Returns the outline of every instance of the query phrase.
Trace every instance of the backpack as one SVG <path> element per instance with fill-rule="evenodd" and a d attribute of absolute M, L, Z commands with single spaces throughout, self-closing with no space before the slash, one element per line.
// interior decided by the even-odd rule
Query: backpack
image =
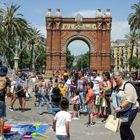
<path fill-rule="evenodd" d="M 123 91 L 125 89 L 125 85 L 128 83 L 132 84 L 136 91 L 138 99 L 139 104 L 140 102 L 140 82 L 132 82 L 128 81 L 124 84 Z"/>
<path fill-rule="evenodd" d="M 2 76 L 0 76 L 0 96 L 3 96 L 4 95 L 4 91 L 6 87 L 6 78 Z"/>

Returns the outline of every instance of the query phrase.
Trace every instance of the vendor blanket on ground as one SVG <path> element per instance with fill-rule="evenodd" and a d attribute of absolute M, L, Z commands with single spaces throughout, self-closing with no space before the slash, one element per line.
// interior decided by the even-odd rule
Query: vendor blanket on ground
<path fill-rule="evenodd" d="M 24 124 L 20 125 L 6 126 L 4 128 L 4 137 L 8 140 L 28 140 L 26 139 L 30 140 L 34 140 L 38 139 L 39 140 L 40 138 L 45 140 L 48 139 L 47 132 L 47 130 L 50 126 L 47 124 L 43 125 L 39 124 Z"/>

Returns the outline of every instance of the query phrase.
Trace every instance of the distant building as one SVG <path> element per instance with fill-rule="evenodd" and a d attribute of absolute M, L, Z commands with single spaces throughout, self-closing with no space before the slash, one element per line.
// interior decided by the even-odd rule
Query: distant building
<path fill-rule="evenodd" d="M 117 40 L 113 42 L 111 42 L 111 55 L 112 53 L 111 60 L 111 67 L 115 70 L 113 71 L 121 70 L 119 71 L 124 71 L 129 70 L 129 62 L 131 51 L 131 47 L 128 40 L 124 39 L 119 39 L 121 40 Z M 137 47 L 140 46 L 140 40 L 138 43 L 138 46 L 135 46 L 134 49 L 133 56 L 135 56 L 138 60 L 140 57 L 140 49 Z"/>

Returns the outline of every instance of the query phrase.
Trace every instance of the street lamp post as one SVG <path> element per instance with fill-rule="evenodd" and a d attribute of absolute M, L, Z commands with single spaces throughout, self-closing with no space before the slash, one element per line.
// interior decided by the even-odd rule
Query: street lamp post
<path fill-rule="evenodd" d="M 14 56 L 14 69 L 17 70 L 18 70 L 18 66 L 19 58 L 18 50 L 19 46 L 19 39 L 16 39 L 15 53 Z"/>

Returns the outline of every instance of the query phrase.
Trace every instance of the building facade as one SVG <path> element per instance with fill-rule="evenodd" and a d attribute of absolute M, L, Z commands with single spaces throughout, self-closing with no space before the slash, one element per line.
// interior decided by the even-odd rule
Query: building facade
<path fill-rule="evenodd" d="M 111 42 L 111 50 L 112 58 L 111 56 L 112 61 L 111 62 L 111 66 L 114 71 L 129 71 L 129 63 L 131 52 L 131 45 L 130 45 L 128 40 L 124 39 L 119 39 L 121 40 L 117 40 L 113 42 Z M 138 46 L 140 45 L 140 43 L 138 40 L 138 45 L 136 46 L 134 46 L 133 56 L 138 60 L 140 59 L 140 50 Z M 134 68 L 132 68 L 132 70 L 137 70 Z"/>

